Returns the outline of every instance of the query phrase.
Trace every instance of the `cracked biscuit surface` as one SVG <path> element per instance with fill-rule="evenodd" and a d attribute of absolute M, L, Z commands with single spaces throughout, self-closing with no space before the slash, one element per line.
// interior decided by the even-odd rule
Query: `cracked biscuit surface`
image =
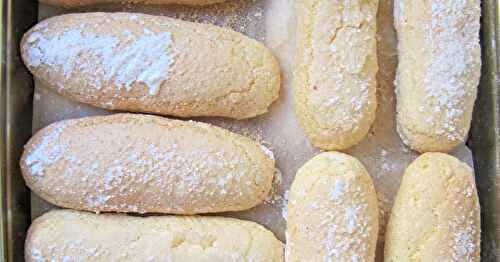
<path fill-rule="evenodd" d="M 83 212 L 67 210 L 51 211 L 36 219 L 31 226 L 27 237 L 25 249 L 25 258 L 28 262 L 51 261 L 141 261 L 145 262 L 154 261 L 190 262 L 235 261 L 282 262 L 283 252 L 283 245 L 272 233 L 261 226 L 253 222 L 221 217 L 186 217 L 178 216 L 134 217 L 122 215 L 103 214 L 99 215 Z"/>
<path fill-rule="evenodd" d="M 337 0 L 297 0 L 296 5 L 296 11 L 298 19 L 297 34 L 296 66 L 294 70 L 294 83 L 295 111 L 300 123 L 313 145 L 325 150 L 339 150 L 346 149 L 360 142 L 367 134 L 375 118 L 377 104 L 376 99 L 376 76 L 378 69 L 376 49 L 376 17 L 378 6 L 378 0 L 343 1 Z"/>

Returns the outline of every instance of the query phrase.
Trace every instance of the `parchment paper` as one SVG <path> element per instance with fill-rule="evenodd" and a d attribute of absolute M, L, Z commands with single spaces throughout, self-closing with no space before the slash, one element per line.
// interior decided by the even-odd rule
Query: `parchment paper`
<path fill-rule="evenodd" d="M 277 170 L 273 192 L 263 204 L 251 210 L 242 212 L 222 214 L 258 222 L 273 231 L 284 242 L 287 192 L 298 168 L 320 151 L 311 146 L 295 119 L 293 108 L 291 78 L 295 33 L 295 19 L 293 15 L 293 0 L 230 0 L 226 3 L 202 8 L 157 6 L 111 5 L 73 10 L 70 12 L 97 11 L 128 11 L 170 16 L 192 21 L 211 23 L 231 28 L 265 43 L 279 59 L 283 76 L 283 83 L 279 100 L 273 104 L 270 113 L 254 119 L 242 121 L 208 118 L 199 118 L 194 120 L 209 122 L 253 138 L 267 146 L 273 151 L 277 162 Z M 396 51 L 396 40 L 393 25 L 392 4 L 393 0 L 381 0 L 378 17 L 378 53 L 380 69 L 378 75 L 378 100 L 377 119 L 367 138 L 358 145 L 346 152 L 355 156 L 364 163 L 374 180 L 379 197 L 381 224 L 379 243 L 383 242 L 384 226 L 391 206 L 399 185 L 401 176 L 405 168 L 417 155 L 403 145 L 395 130 L 395 102 L 393 81 L 397 62 Z M 70 101 L 36 83 L 33 126 L 35 131 L 55 121 L 85 116 L 107 114 L 111 112 Z M 34 218 L 53 207 L 37 197 L 32 196 L 32 214 Z M 71 11 L 40 4 L 40 19 Z M 452 153 L 472 166 L 472 154 L 463 144 Z"/>

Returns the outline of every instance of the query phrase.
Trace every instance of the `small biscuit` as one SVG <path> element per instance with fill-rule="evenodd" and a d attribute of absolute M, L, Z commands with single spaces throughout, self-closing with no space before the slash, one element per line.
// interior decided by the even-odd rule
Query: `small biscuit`
<path fill-rule="evenodd" d="M 345 154 L 333 152 L 321 153 L 309 161 L 298 171 L 289 193 L 287 229 L 287 246 L 286 256 L 288 262 L 319 261 L 374 261 L 378 232 L 378 205 L 376 193 L 370 176 L 362 164 L 356 159 Z"/>
<path fill-rule="evenodd" d="M 244 261 L 283 262 L 283 245 L 272 233 L 261 226 L 253 222 L 221 217 L 194 217 L 172 216 L 135 217 L 122 215 L 96 215 L 90 213 L 66 210 L 50 211 L 35 220 L 29 230 L 25 247 L 25 260 L 29 262 L 50 261 L 90 261 L 97 262 L 120 261 L 134 261 L 207 262 L 218 261 L 223 262 Z"/>
<path fill-rule="evenodd" d="M 25 34 L 21 46 L 22 57 L 29 70 L 46 86 L 73 100 L 106 109 L 136 112 L 143 112 L 182 117 L 207 116 L 216 116 L 240 119 L 249 118 L 265 113 L 272 102 L 278 98 L 280 86 L 280 70 L 277 61 L 268 49 L 260 43 L 234 31 L 206 24 L 193 23 L 160 16 L 128 13 L 81 13 L 53 17 L 41 22 Z"/>
<path fill-rule="evenodd" d="M 21 160 L 21 169 L 27 185 L 37 194 L 50 203 L 67 208 L 100 212 L 112 211 L 120 212 L 194 214 L 245 210 L 260 204 L 271 189 L 274 172 L 274 160 L 271 152 L 251 139 L 208 124 L 189 121 L 173 120 L 155 116 L 128 114 L 116 114 L 109 116 L 91 117 L 57 122 L 39 131 L 27 144 Z"/>
<path fill-rule="evenodd" d="M 386 231 L 385 244 L 385 261 L 391 262 L 418 261 L 480 261 L 480 208 L 475 183 L 473 170 L 466 164 L 451 156 L 441 153 L 425 153 L 408 166 L 404 174 L 392 211 Z"/>

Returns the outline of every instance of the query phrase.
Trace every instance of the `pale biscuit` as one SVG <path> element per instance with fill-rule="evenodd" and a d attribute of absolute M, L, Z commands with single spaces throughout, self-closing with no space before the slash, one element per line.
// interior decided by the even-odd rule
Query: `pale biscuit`
<path fill-rule="evenodd" d="M 480 208 L 475 183 L 473 170 L 466 164 L 451 156 L 441 153 L 425 153 L 414 161 L 405 171 L 392 211 L 386 231 L 385 246 L 385 261 L 392 262 L 417 261 L 480 261 Z"/>
<path fill-rule="evenodd" d="M 348 148 L 360 142 L 367 134 L 375 118 L 377 104 L 376 99 L 376 75 L 378 70 L 377 57 L 376 30 L 376 17 L 378 6 L 378 0 L 357 1 L 325 0 L 297 0 L 296 9 L 298 20 L 296 62 L 296 66 L 294 74 L 295 110 L 300 123 L 313 144 L 321 149 L 330 150 L 339 150 Z"/>
<path fill-rule="evenodd" d="M 25 35 L 21 45 L 22 56 L 25 63 L 34 76 L 51 89 L 73 100 L 107 109 L 137 112 L 145 112 L 182 117 L 205 116 L 217 116 L 241 119 L 253 117 L 267 112 L 272 102 L 278 98 L 280 86 L 280 70 L 277 61 L 268 49 L 260 43 L 234 31 L 210 25 L 187 22 L 166 17 L 127 13 L 82 13 L 57 16 L 40 22 Z"/>
<path fill-rule="evenodd" d="M 219 3 L 226 1 L 227 0 L 38 0 L 42 3 L 53 5 L 60 6 L 67 8 L 86 6 L 90 5 L 119 3 L 120 4 L 128 3 L 137 4 L 172 4 L 191 5 L 195 6 L 212 4 Z"/>
<path fill-rule="evenodd" d="M 116 114 L 109 116 L 91 117 L 57 122 L 39 131 L 27 144 L 21 160 L 21 168 L 25 181 L 32 191 L 51 203 L 61 207 L 98 212 L 111 211 L 115 212 L 162 213 L 189 214 L 245 210 L 257 205 L 266 198 L 271 188 L 274 174 L 274 160 L 269 150 L 248 138 L 208 124 L 189 121 L 173 120 L 155 116 L 127 114 Z"/>
<path fill-rule="evenodd" d="M 333 152 L 321 153 L 309 161 L 298 171 L 289 194 L 287 228 L 287 239 L 286 256 L 288 262 L 319 261 L 374 261 L 378 230 L 378 205 L 376 193 L 370 176 L 362 164 L 356 159 L 345 154 Z"/>
<path fill-rule="evenodd" d="M 398 56 L 399 62 L 396 79 L 397 107 L 397 121 L 398 131 L 404 143 L 413 149 L 422 152 L 436 151 L 447 152 L 466 140 L 469 129 L 480 76 L 481 56 L 479 41 L 480 17 L 480 0 L 444 1 L 439 0 L 423 1 L 410 1 L 396 0 L 394 14 L 398 40 Z"/>
<path fill-rule="evenodd" d="M 253 222 L 221 217 L 194 217 L 172 216 L 136 217 L 121 215 L 96 215 L 90 213 L 66 210 L 59 210 L 50 212 L 35 220 L 29 230 L 25 247 L 25 258 L 27 262 L 52 261 L 93 261 L 97 262 L 120 261 L 141 261 L 145 262 L 156 261 L 187 262 L 240 261 L 283 262 L 283 245 L 272 233 L 261 226 Z"/>

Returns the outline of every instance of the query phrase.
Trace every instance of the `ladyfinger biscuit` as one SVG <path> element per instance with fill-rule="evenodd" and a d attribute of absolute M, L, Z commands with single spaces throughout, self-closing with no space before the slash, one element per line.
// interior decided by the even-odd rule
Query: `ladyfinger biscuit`
<path fill-rule="evenodd" d="M 296 10 L 298 18 L 296 66 L 294 74 L 295 108 L 300 124 L 314 145 L 324 150 L 337 150 L 349 148 L 362 140 L 368 132 L 375 118 L 376 104 L 376 74 L 378 70 L 376 47 L 376 17 L 378 6 L 378 0 L 353 1 L 329 0 L 298 0 Z"/>
<path fill-rule="evenodd" d="M 280 86 L 280 70 L 277 62 L 268 49 L 258 42 L 233 31 L 210 25 L 187 22 L 166 17 L 127 13 L 82 13 L 58 16 L 43 21 L 30 30 L 25 36 L 22 42 L 22 57 L 29 70 L 43 83 L 57 92 L 74 100 L 106 109 L 139 112 L 145 112 L 182 117 L 205 116 L 217 116 L 241 119 L 253 117 L 265 113 L 272 102 L 277 99 Z"/>
<path fill-rule="evenodd" d="M 202 5 L 206 5 L 223 2 L 226 0 L 38 0 L 42 3 L 69 8 L 76 7 L 86 6 L 90 5 L 118 3 L 119 4 L 127 3 L 140 4 L 172 4 L 191 5 L 195 6 Z"/>
<path fill-rule="evenodd" d="M 25 247 L 25 258 L 26 262 L 51 261 L 92 261 L 96 262 L 121 261 L 161 261 L 178 262 L 246 261 L 283 262 L 283 245 L 272 233 L 261 226 L 253 222 L 221 217 L 193 217 L 171 216 L 137 217 L 115 214 L 103 214 L 99 215 L 84 212 L 65 210 L 58 210 L 49 212 L 35 220 L 29 230 Z"/>
<path fill-rule="evenodd" d="M 362 164 L 356 159 L 345 154 L 333 152 L 321 153 L 309 161 L 299 169 L 291 188 L 289 196 L 288 209 L 286 258 L 288 262 L 303 261 L 319 262 L 328 261 L 374 261 L 378 230 L 378 206 L 376 193 L 371 178 Z"/>
<path fill-rule="evenodd" d="M 395 5 L 395 23 L 398 39 L 398 51 L 399 61 L 396 80 L 397 106 L 397 121 L 398 131 L 405 144 L 418 152 L 439 151 L 446 152 L 451 150 L 466 139 L 468 133 L 480 75 L 481 55 L 479 42 L 480 16 L 480 0 L 446 1 L 437 0 L 423 1 L 408 1 L 396 0 Z"/>
<path fill-rule="evenodd" d="M 385 261 L 393 262 L 416 261 L 480 261 L 480 208 L 472 169 L 466 164 L 451 156 L 441 153 L 425 153 L 411 163 L 405 172 L 392 211 L 386 231 L 385 246 Z"/>
<path fill-rule="evenodd" d="M 121 212 L 189 214 L 245 210 L 257 205 L 266 197 L 272 186 L 274 171 L 274 161 L 271 152 L 250 139 L 208 124 L 189 121 L 172 120 L 154 116 L 126 114 L 92 117 L 57 122 L 39 131 L 27 144 L 21 160 L 21 169 L 27 185 L 37 194 L 50 203 L 61 207 L 98 212 L 114 211 Z"/>

